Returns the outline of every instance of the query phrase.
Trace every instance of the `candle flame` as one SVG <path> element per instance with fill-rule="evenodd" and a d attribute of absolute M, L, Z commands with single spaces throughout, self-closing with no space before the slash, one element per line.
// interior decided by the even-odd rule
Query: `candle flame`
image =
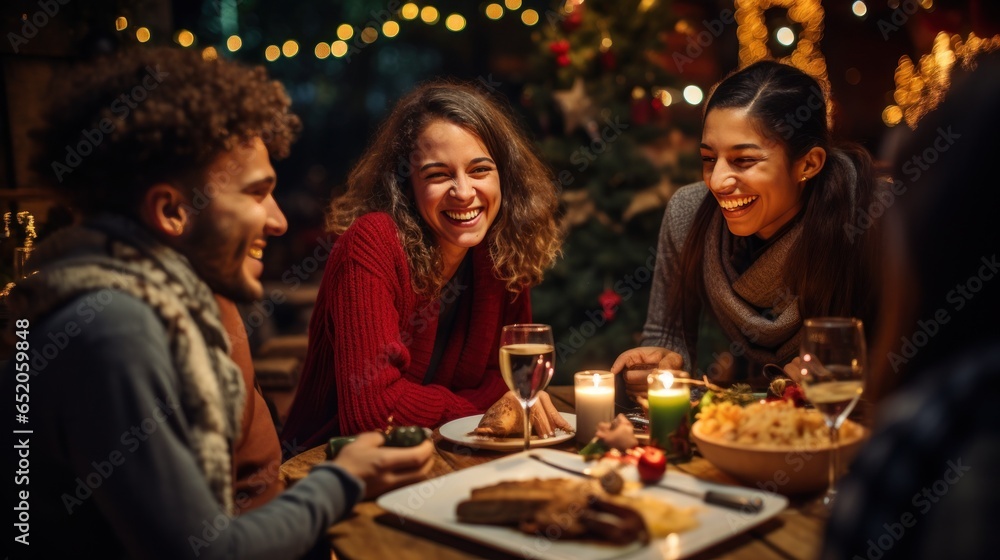
<path fill-rule="evenodd" d="M 660 380 L 664 388 L 671 388 L 674 381 L 674 377 L 670 372 L 666 372 L 660 375 Z"/>
<path fill-rule="evenodd" d="M 600 374 L 595 373 L 592 377 L 594 387 L 597 388 L 600 386 Z"/>

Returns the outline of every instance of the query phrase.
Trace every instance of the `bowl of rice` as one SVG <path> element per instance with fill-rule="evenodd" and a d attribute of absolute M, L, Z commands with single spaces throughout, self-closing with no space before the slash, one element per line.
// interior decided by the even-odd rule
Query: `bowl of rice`
<path fill-rule="evenodd" d="M 797 408 L 791 401 L 779 401 L 754 403 L 744 407 L 725 402 L 703 408 L 691 429 L 691 436 L 703 457 L 723 472 L 750 486 L 766 491 L 789 495 L 823 491 L 827 485 L 831 446 L 829 432 L 820 412 L 813 409 Z M 859 424 L 846 419 L 840 429 L 840 473 L 844 472 L 866 438 L 867 431 Z"/>

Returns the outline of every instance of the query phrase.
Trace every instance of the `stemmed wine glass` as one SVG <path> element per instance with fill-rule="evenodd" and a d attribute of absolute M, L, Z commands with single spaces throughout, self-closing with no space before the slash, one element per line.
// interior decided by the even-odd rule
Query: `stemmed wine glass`
<path fill-rule="evenodd" d="M 554 372 L 555 358 L 553 334 L 550 326 L 542 324 L 515 324 L 502 327 L 499 361 L 502 375 L 507 385 L 521 401 L 524 411 L 524 450 L 529 450 L 531 433 L 530 408 L 536 401 L 538 392 L 543 390 L 548 384 Z"/>
<path fill-rule="evenodd" d="M 802 382 L 806 397 L 821 412 L 830 431 L 831 447 L 828 488 L 821 502 L 828 507 L 832 506 L 836 495 L 835 483 L 839 468 L 839 428 L 858 402 L 863 390 L 866 365 L 866 346 L 862 322 L 855 318 L 837 317 L 805 319 L 800 346 Z"/>

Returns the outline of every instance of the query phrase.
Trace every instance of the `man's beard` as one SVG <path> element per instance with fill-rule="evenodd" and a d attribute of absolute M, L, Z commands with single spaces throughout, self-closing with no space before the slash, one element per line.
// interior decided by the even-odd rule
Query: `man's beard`
<path fill-rule="evenodd" d="M 261 298 L 264 293 L 259 283 L 249 281 L 243 266 L 248 254 L 250 242 L 242 239 L 238 244 L 219 227 L 203 217 L 194 219 L 191 235 L 183 241 L 180 250 L 188 258 L 197 274 L 214 292 L 238 303 L 252 302 Z"/>

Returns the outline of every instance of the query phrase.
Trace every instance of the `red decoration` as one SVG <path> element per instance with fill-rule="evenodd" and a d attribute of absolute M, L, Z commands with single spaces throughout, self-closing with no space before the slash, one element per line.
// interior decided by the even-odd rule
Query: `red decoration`
<path fill-rule="evenodd" d="M 577 9 L 566 16 L 563 22 L 563 29 L 567 32 L 572 32 L 579 28 L 582 24 L 583 17 L 581 9 Z"/>
<path fill-rule="evenodd" d="M 603 309 L 603 315 L 607 321 L 612 321 L 616 314 L 618 308 L 622 301 L 622 297 L 616 292 L 609 287 L 604 290 L 598 297 L 598 299 Z"/>
<path fill-rule="evenodd" d="M 603 70 L 611 72 L 615 70 L 617 66 L 617 62 L 615 54 L 611 51 L 601 53 L 600 59 Z"/>
<path fill-rule="evenodd" d="M 556 57 L 556 63 L 561 67 L 565 67 L 569 65 L 571 61 L 568 55 L 564 54 L 561 54 Z"/>
<path fill-rule="evenodd" d="M 644 97 L 640 99 L 633 99 L 631 103 L 630 110 L 631 121 L 638 125 L 643 125 L 648 124 L 652 117 L 652 107 L 649 99 Z"/>
<path fill-rule="evenodd" d="M 550 52 L 555 55 L 563 55 L 568 53 L 570 45 L 567 39 L 562 39 L 557 41 L 550 43 L 549 48 Z"/>
<path fill-rule="evenodd" d="M 637 468 L 640 479 L 645 483 L 650 484 L 655 483 L 664 477 L 667 466 L 667 459 L 662 450 L 654 447 L 646 446 L 638 460 Z"/>

